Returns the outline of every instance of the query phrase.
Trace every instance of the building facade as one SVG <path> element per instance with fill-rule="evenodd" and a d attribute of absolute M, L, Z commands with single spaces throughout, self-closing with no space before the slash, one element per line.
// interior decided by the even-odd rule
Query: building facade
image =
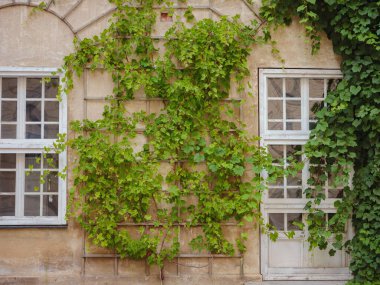
<path fill-rule="evenodd" d="M 73 183 L 71 173 L 75 155 L 69 150 L 59 155 L 36 161 L 45 147 L 51 144 L 58 133 L 65 133 L 71 120 L 100 119 L 105 104 L 104 98 L 112 93 L 113 85 L 110 76 L 100 70 L 85 70 L 81 78 L 75 78 L 75 88 L 59 103 L 55 96 L 60 78 L 57 74 L 48 82 L 40 81 L 62 66 L 64 56 L 72 52 L 74 36 L 82 39 L 98 34 L 107 26 L 114 8 L 107 0 L 63 0 L 47 1 L 46 10 L 36 12 L 33 8 L 42 2 L 38 0 L 0 0 L 0 135 L 0 284 L 109 284 L 161 284 L 159 269 L 142 261 L 122 260 L 110 252 L 94 247 L 76 222 L 65 219 L 67 192 Z M 232 91 L 229 97 L 244 100 L 239 116 L 246 123 L 249 134 L 262 136 L 262 142 L 275 157 L 285 158 L 296 149 L 302 148 L 315 121 L 314 114 L 329 89 L 333 88 L 341 76 L 339 71 L 340 59 L 334 52 L 330 41 L 323 35 L 320 53 L 313 56 L 302 26 L 295 22 L 291 26 L 274 31 L 273 36 L 285 61 L 284 65 L 273 56 L 269 46 L 256 46 L 249 58 L 250 80 L 255 95 L 242 98 Z M 349 278 L 348 258 L 343 252 L 329 258 L 328 251 L 309 252 L 305 240 L 306 232 L 297 231 L 294 239 L 290 240 L 281 235 L 276 243 L 272 242 L 256 228 L 251 227 L 245 256 L 216 256 L 191 252 L 187 244 L 193 232 L 181 235 L 181 253 L 175 261 L 164 266 L 165 284 L 237 284 L 247 281 L 274 280 L 344 280 Z M 270 187 L 261 207 L 265 220 L 277 226 L 280 231 L 292 230 L 292 222 L 304 220 L 303 208 L 305 201 L 302 191 L 306 186 L 309 173 L 306 166 L 296 179 L 285 179 Z M 250 5 L 242 0 L 189 0 L 197 20 L 208 18 L 217 19 L 221 16 L 239 14 L 245 23 L 258 18 L 259 4 Z M 162 102 L 137 99 L 127 105 L 129 112 L 139 111 L 154 112 L 161 109 Z M 158 22 L 153 35 L 161 38 L 172 23 L 157 8 Z M 326 185 L 327 202 L 323 206 L 327 213 L 333 213 L 333 203 L 342 192 Z M 52 172 L 42 186 L 38 177 L 46 168 Z M 67 165 L 67 180 L 60 179 L 56 173 Z M 135 140 L 137 150 L 146 141 L 143 135 L 138 135 Z M 184 10 L 181 4 L 174 4 L 175 13 L 182 15 Z M 227 236 L 236 234 L 236 228 L 231 226 L 226 229 Z M 28 167 L 33 160 L 35 165 L 31 172 Z"/>

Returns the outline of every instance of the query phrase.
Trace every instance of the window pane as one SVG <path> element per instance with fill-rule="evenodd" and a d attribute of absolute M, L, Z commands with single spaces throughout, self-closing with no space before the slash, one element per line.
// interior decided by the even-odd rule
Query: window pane
<path fill-rule="evenodd" d="M 17 78 L 3 78 L 2 81 L 2 98 L 17 98 Z"/>
<path fill-rule="evenodd" d="M 286 118 L 289 119 L 301 119 L 301 101 L 299 100 L 287 100 L 286 103 Z"/>
<path fill-rule="evenodd" d="M 1 138 L 4 139 L 12 139 L 16 138 L 17 134 L 17 127 L 16 125 L 2 124 L 1 127 Z"/>
<path fill-rule="evenodd" d="M 29 78 L 27 79 L 26 96 L 28 98 L 41 98 L 42 91 L 42 87 L 41 78 Z"/>
<path fill-rule="evenodd" d="M 281 100 L 268 100 L 268 119 L 283 119 L 283 101 Z"/>
<path fill-rule="evenodd" d="M 58 92 L 58 88 L 59 82 L 58 78 L 52 78 L 50 81 L 45 83 L 45 98 L 56 98 Z"/>
<path fill-rule="evenodd" d="M 51 102 L 52 101 L 46 101 L 45 104 L 45 108 L 44 119 L 45 121 L 49 121 L 58 122 L 59 120 L 59 102 L 55 101 Z"/>
<path fill-rule="evenodd" d="M 300 88 L 300 79 L 298 78 L 287 78 L 286 80 L 285 78 L 286 92 L 286 97 L 301 97 Z"/>
<path fill-rule="evenodd" d="M 37 122 L 41 121 L 41 102 L 37 101 L 27 101 L 26 104 L 26 121 L 33 122 Z"/>
<path fill-rule="evenodd" d="M 45 183 L 43 186 L 43 191 L 46 192 L 58 192 L 58 173 L 56 172 L 50 172 L 45 178 Z"/>
<path fill-rule="evenodd" d="M 43 164 L 45 169 L 58 169 L 58 165 L 59 159 L 58 154 L 46 154 L 46 158 L 44 158 L 44 160 Z"/>
<path fill-rule="evenodd" d="M 0 216 L 15 216 L 15 196 L 13 195 L 0 195 Z"/>
<path fill-rule="evenodd" d="M 292 186 L 298 186 L 302 185 L 302 174 L 300 171 L 295 177 L 289 176 L 287 178 L 287 185 Z"/>
<path fill-rule="evenodd" d="M 302 146 L 300 145 L 287 145 L 286 148 L 286 153 L 287 161 L 292 161 L 297 160 L 295 161 L 301 162 L 302 158 L 301 156 Z"/>
<path fill-rule="evenodd" d="M 341 79 L 329 79 L 327 83 L 327 90 L 328 92 L 332 91 L 336 89 L 338 84 L 340 83 Z"/>
<path fill-rule="evenodd" d="M 59 132 L 59 125 L 57 124 L 49 124 L 44 126 L 44 138 L 47 139 L 56 139 Z"/>
<path fill-rule="evenodd" d="M 294 225 L 294 221 L 295 222 L 301 223 L 302 221 L 302 213 L 288 213 L 287 216 L 287 230 L 300 230 L 298 226 Z"/>
<path fill-rule="evenodd" d="M 275 160 L 275 162 L 283 162 L 284 158 L 284 146 L 282 145 L 269 145 L 268 148 L 269 153 L 270 153 Z"/>
<path fill-rule="evenodd" d="M 282 85 L 283 79 L 279 78 L 269 78 L 267 82 L 268 84 L 268 97 L 283 97 Z"/>
<path fill-rule="evenodd" d="M 312 98 L 324 98 L 324 80 L 322 79 L 310 79 L 309 82 L 309 97 Z"/>
<path fill-rule="evenodd" d="M 0 192 L 15 192 L 16 180 L 16 172 L 14 171 L 7 171 L 9 172 L 4 171 L 0 171 Z"/>
<path fill-rule="evenodd" d="M 28 153 L 30 154 L 25 154 L 25 168 L 28 169 L 31 164 L 33 167 L 33 169 L 40 169 L 41 167 L 41 154 L 36 154 Z"/>
<path fill-rule="evenodd" d="M 301 123 L 299 122 L 286 122 L 286 130 L 301 130 Z"/>
<path fill-rule="evenodd" d="M 1 119 L 2 121 L 13 122 L 17 121 L 17 102 L 15 101 L 2 101 L 1 108 Z"/>
<path fill-rule="evenodd" d="M 328 189 L 328 198 L 343 198 L 343 189 Z"/>
<path fill-rule="evenodd" d="M 24 215 L 27 216 L 40 216 L 40 195 L 32 195 L 34 196 L 29 195 L 25 195 L 24 200 L 25 201 L 24 206 Z"/>
<path fill-rule="evenodd" d="M 43 216 L 58 216 L 58 195 L 44 195 L 43 198 Z"/>
<path fill-rule="evenodd" d="M 270 224 L 278 229 L 276 230 L 284 230 L 284 214 L 282 213 L 270 213 L 269 216 L 269 224 Z"/>
<path fill-rule="evenodd" d="M 309 102 L 309 119 L 311 120 L 315 120 L 316 118 L 315 114 L 319 111 L 324 107 L 323 101 L 316 101 L 312 100 L 310 101 Z"/>
<path fill-rule="evenodd" d="M 41 138 L 41 126 L 40 124 L 36 125 L 27 124 L 26 127 L 26 138 L 29 139 L 37 139 Z"/>
<path fill-rule="evenodd" d="M 283 123 L 281 122 L 268 122 L 268 129 L 271 130 L 283 130 Z"/>
<path fill-rule="evenodd" d="M 13 169 L 16 168 L 16 154 L 0 154 L 0 168 L 4 169 L 5 168 L 9 168 Z"/>
<path fill-rule="evenodd" d="M 28 174 L 30 175 L 25 174 L 25 192 L 39 192 L 40 190 L 40 172 L 33 171 Z"/>
<path fill-rule="evenodd" d="M 302 189 L 298 188 L 293 188 L 295 189 L 289 188 L 287 190 L 287 198 L 302 198 Z"/>
<path fill-rule="evenodd" d="M 270 188 L 268 194 L 269 198 L 284 198 L 284 190 L 282 189 L 278 189 Z"/>

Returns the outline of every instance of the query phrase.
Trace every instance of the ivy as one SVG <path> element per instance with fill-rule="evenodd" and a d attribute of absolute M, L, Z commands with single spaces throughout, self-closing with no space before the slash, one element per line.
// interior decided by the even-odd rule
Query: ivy
<path fill-rule="evenodd" d="M 268 35 L 271 28 L 290 24 L 294 16 L 298 17 L 311 41 L 313 54 L 320 48 L 320 32 L 324 31 L 332 41 L 335 51 L 342 56 L 341 69 L 344 77 L 336 89 L 328 94 L 326 100 L 327 106 L 318 113 L 318 125 L 312 132 L 306 147 L 306 153 L 310 160 L 320 166 L 311 169 L 314 178 L 308 182 L 312 187 L 306 190 L 306 194 L 311 200 L 305 207 L 309 212 L 307 223 L 310 234 L 308 239 L 311 247 L 326 248 L 330 237 L 334 236 L 332 255 L 336 249 L 345 248 L 351 256 L 350 268 L 354 276 L 352 284 L 380 284 L 380 140 L 380 101 L 379 97 L 380 87 L 380 30 L 379 1 L 354 0 L 350 1 L 332 0 L 315 1 L 309 0 L 265 0 L 261 9 L 261 15 L 269 24 L 266 28 Z M 325 225 L 323 211 L 317 207 L 326 198 L 320 190 L 329 176 L 333 184 L 344 186 L 344 198 L 334 204 L 337 209 L 336 215 Z M 345 241 L 344 233 L 348 219 L 351 219 L 356 234 L 351 240 Z M 352 187 L 349 187 L 350 177 L 353 173 Z"/>
<path fill-rule="evenodd" d="M 63 92 L 69 93 L 73 87 L 73 76 L 81 76 L 84 68 L 92 70 L 102 68 L 111 75 L 114 83 L 113 94 L 107 97 L 107 103 L 101 119 L 94 121 L 87 120 L 73 122 L 71 127 L 76 136 L 66 143 L 75 151 L 74 186 L 70 192 L 69 215 L 77 219 L 95 245 L 112 249 L 122 257 L 145 259 L 151 264 L 164 265 L 164 261 L 173 259 L 180 251 L 177 226 L 201 228 L 202 232 L 190 241 L 190 246 L 195 250 L 205 250 L 213 254 L 233 255 L 237 250 L 243 254 L 248 236 L 244 229 L 253 224 L 269 231 L 272 239 L 276 239 L 276 233 L 271 226 L 264 224 L 259 208 L 263 192 L 266 188 L 264 178 L 260 175 L 264 170 L 268 175 L 268 180 L 275 181 L 279 176 L 296 174 L 300 166 L 295 164 L 285 170 L 280 166 L 274 166 L 271 157 L 264 148 L 258 146 L 259 137 L 250 137 L 235 111 L 242 102 L 228 99 L 232 82 L 237 82 L 239 95 L 250 93 L 244 81 L 249 74 L 247 59 L 253 44 L 265 41 L 263 37 L 257 35 L 258 25 L 253 21 L 250 26 L 242 24 L 237 16 L 232 18 L 222 17 L 217 22 L 207 18 L 195 23 L 191 8 L 186 9 L 186 18 L 192 22 L 191 26 L 180 21 L 175 22 L 165 35 L 165 51 L 159 51 L 151 34 L 156 21 L 155 4 L 169 10 L 172 3 L 158 0 L 143 0 L 139 6 L 134 6 L 134 1 L 120 0 L 109 0 L 117 7 L 108 28 L 99 35 L 89 39 L 75 40 L 75 52 L 65 57 L 61 71 L 65 73 Z M 162 100 L 165 106 L 159 113 L 151 114 L 140 112 L 129 114 L 125 107 L 125 103 L 135 98 L 136 93 L 143 91 L 147 99 Z M 225 237 L 223 224 L 233 221 L 241 228 L 235 240 Z M 143 135 L 148 139 L 141 150 L 135 150 L 132 141 L 140 133 L 139 126 L 144 126 Z M 165 162 L 172 166 L 168 174 L 161 174 L 161 169 Z"/>

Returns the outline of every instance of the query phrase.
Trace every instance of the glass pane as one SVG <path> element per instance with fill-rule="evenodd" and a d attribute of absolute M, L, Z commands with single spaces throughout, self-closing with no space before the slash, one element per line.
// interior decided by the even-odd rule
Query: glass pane
<path fill-rule="evenodd" d="M 41 102 L 37 101 L 27 101 L 26 104 L 26 121 L 33 122 L 37 122 L 41 121 Z"/>
<path fill-rule="evenodd" d="M 286 122 L 286 130 L 301 130 L 301 123 L 299 122 Z"/>
<path fill-rule="evenodd" d="M 49 124 L 44 126 L 44 138 L 47 139 L 56 139 L 59 132 L 59 125 L 57 124 Z"/>
<path fill-rule="evenodd" d="M 302 213 L 288 213 L 287 216 L 287 230 L 292 230 L 297 231 L 295 230 L 300 230 L 298 226 L 294 225 L 294 222 L 301 223 L 302 223 Z"/>
<path fill-rule="evenodd" d="M 286 154 L 287 160 L 288 162 L 293 160 L 293 161 L 295 160 L 299 162 L 301 162 L 302 158 L 301 156 L 302 146 L 300 145 L 286 145 Z"/>
<path fill-rule="evenodd" d="M 0 195 L 0 216 L 15 216 L 15 196 L 13 195 Z"/>
<path fill-rule="evenodd" d="M 275 162 L 283 162 L 284 156 L 284 146 L 282 145 L 268 145 L 268 150 L 269 152 L 275 160 Z"/>
<path fill-rule="evenodd" d="M 58 216 L 58 195 L 44 195 L 43 198 L 43 216 Z"/>
<path fill-rule="evenodd" d="M 296 78 L 287 78 L 286 80 L 285 78 L 286 92 L 286 97 L 301 97 L 300 90 L 300 79 Z"/>
<path fill-rule="evenodd" d="M 282 189 L 278 189 L 270 188 L 269 190 L 268 197 L 271 198 L 284 198 L 284 190 Z"/>
<path fill-rule="evenodd" d="M 27 79 L 26 96 L 28 98 L 41 98 L 42 91 L 42 87 L 41 78 L 29 78 Z"/>
<path fill-rule="evenodd" d="M 268 119 L 283 119 L 283 101 L 281 100 L 268 100 Z"/>
<path fill-rule="evenodd" d="M 33 169 L 40 169 L 41 167 L 41 155 L 39 154 L 25 154 L 25 168 L 28 169 L 31 164 L 33 167 Z"/>
<path fill-rule="evenodd" d="M 301 119 L 301 101 L 299 100 L 287 100 L 286 103 L 286 118 L 289 119 Z"/>
<path fill-rule="evenodd" d="M 268 78 L 268 82 L 267 80 L 268 86 L 268 97 L 283 97 L 282 85 L 283 79 L 279 78 Z"/>
<path fill-rule="evenodd" d="M 327 90 L 328 92 L 332 91 L 336 89 L 338 84 L 340 83 L 341 79 L 329 79 L 327 83 Z"/>
<path fill-rule="evenodd" d="M 8 168 L 15 169 L 16 167 L 16 154 L 0 154 L 0 168 L 5 169 L 3 168 Z"/>
<path fill-rule="evenodd" d="M 328 189 L 328 198 L 343 198 L 343 189 Z"/>
<path fill-rule="evenodd" d="M 284 214 L 282 213 L 270 213 L 269 216 L 269 224 L 270 224 L 279 230 L 284 230 Z"/>
<path fill-rule="evenodd" d="M 45 183 L 43 186 L 43 191 L 46 192 L 58 192 L 58 173 L 56 172 L 50 172 L 45 178 Z"/>
<path fill-rule="evenodd" d="M 17 98 L 17 78 L 3 78 L 2 81 L 2 98 Z"/>
<path fill-rule="evenodd" d="M 15 101 L 2 101 L 1 108 L 1 119 L 2 121 L 13 122 L 17 121 L 17 102 Z"/>
<path fill-rule="evenodd" d="M 16 138 L 17 134 L 17 126 L 15 125 L 2 124 L 1 127 L 1 138 L 6 139 L 12 139 Z"/>
<path fill-rule="evenodd" d="M 51 78 L 50 82 L 46 82 L 45 85 L 45 98 L 56 98 L 58 92 L 58 88 L 59 82 L 58 78 Z"/>
<path fill-rule="evenodd" d="M 298 188 L 288 188 L 287 191 L 287 198 L 302 198 L 302 189 Z"/>
<path fill-rule="evenodd" d="M 43 167 L 46 169 L 58 169 L 58 163 L 59 161 L 58 154 L 46 154 L 46 158 L 44 158 Z"/>
<path fill-rule="evenodd" d="M 309 82 L 309 97 L 312 98 L 324 98 L 324 80 L 322 79 L 310 79 Z"/>
<path fill-rule="evenodd" d="M 33 171 L 28 174 L 30 175 L 25 174 L 25 192 L 39 192 L 40 190 L 40 172 Z"/>
<path fill-rule="evenodd" d="M 312 130 L 316 127 L 317 123 L 315 122 L 310 122 L 309 125 L 309 130 Z"/>
<path fill-rule="evenodd" d="M 59 102 L 55 101 L 51 102 L 50 101 L 46 101 L 45 103 L 45 107 L 44 120 L 47 121 L 52 122 L 50 121 L 57 122 L 59 121 Z"/>
<path fill-rule="evenodd" d="M 289 176 L 287 178 L 287 185 L 292 186 L 298 186 L 302 185 L 302 172 L 299 172 L 295 177 Z"/>
<path fill-rule="evenodd" d="M 310 120 L 314 120 L 316 119 L 316 115 L 315 115 L 318 111 L 322 110 L 324 106 L 323 101 L 316 101 L 312 100 L 310 101 L 309 102 L 309 118 Z"/>
<path fill-rule="evenodd" d="M 26 127 L 26 138 L 29 139 L 36 139 L 41 138 L 41 125 L 39 124 L 35 125 L 27 124 Z"/>
<path fill-rule="evenodd" d="M 283 130 L 283 123 L 281 122 L 268 122 L 268 129 L 271 130 Z"/>
<path fill-rule="evenodd" d="M 25 195 L 24 200 L 25 201 L 24 208 L 25 216 L 40 216 L 40 195 L 32 195 L 34 196 L 29 195 Z"/>
<path fill-rule="evenodd" d="M 16 172 L 14 171 L 9 172 L 1 171 L 0 172 L 0 192 L 15 192 L 16 180 Z"/>

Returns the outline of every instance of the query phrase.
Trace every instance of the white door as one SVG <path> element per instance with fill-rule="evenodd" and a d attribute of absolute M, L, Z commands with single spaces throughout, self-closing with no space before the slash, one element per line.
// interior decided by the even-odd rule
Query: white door
<path fill-rule="evenodd" d="M 299 229 L 294 223 L 305 221 L 306 213 L 303 209 L 307 201 L 302 191 L 307 188 L 307 181 L 309 177 L 309 166 L 305 157 L 295 157 L 305 162 L 304 169 L 295 177 L 284 177 L 269 185 L 261 206 L 264 219 L 278 229 L 279 235 L 278 239 L 273 243 L 265 233 L 261 237 L 261 269 L 264 280 L 346 280 L 350 278 L 348 267 L 349 261 L 348 256 L 342 251 L 338 251 L 332 258 L 328 253 L 329 249 L 321 251 L 317 249 L 310 251 L 307 241 L 307 231 Z M 334 88 L 341 75 L 339 71 L 326 70 L 262 69 L 260 73 L 260 134 L 262 138 L 261 144 L 266 147 L 279 164 L 283 162 L 286 167 L 290 157 L 302 148 L 309 136 L 310 130 L 316 123 L 314 113 L 319 106 L 323 105 L 323 101 L 328 89 Z M 326 213 L 326 222 L 334 213 L 334 202 L 342 196 L 342 190 L 338 188 L 332 188 L 326 181 L 325 192 L 327 199 L 323 202 L 322 207 Z M 285 235 L 290 231 L 294 231 L 295 235 L 291 240 Z"/>

